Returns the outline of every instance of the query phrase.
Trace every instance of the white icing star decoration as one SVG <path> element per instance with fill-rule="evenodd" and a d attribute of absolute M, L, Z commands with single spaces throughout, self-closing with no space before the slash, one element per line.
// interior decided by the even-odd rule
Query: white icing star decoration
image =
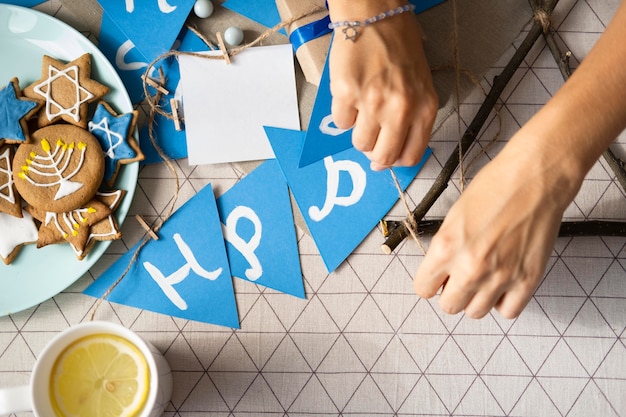
<path fill-rule="evenodd" d="M 42 74 L 41 79 L 26 87 L 23 91 L 24 96 L 46 101 L 38 116 L 38 124 L 40 128 L 61 120 L 83 128 L 87 127 L 87 121 L 88 104 L 99 99 L 109 92 L 109 88 L 90 78 L 91 68 L 91 58 L 90 54 L 85 54 L 66 64 L 48 56 L 44 55 L 42 65 Z"/>

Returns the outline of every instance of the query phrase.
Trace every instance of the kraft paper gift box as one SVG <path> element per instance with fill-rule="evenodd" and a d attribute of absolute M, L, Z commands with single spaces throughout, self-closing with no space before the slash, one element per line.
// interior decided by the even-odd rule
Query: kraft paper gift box
<path fill-rule="evenodd" d="M 309 41 L 301 45 L 296 52 L 296 57 L 307 81 L 315 86 L 319 86 L 319 82 L 323 71 L 331 40 L 331 32 Z M 286 21 L 305 14 L 319 7 L 320 11 L 301 19 L 299 19 L 286 28 L 289 36 L 294 31 L 308 24 L 324 18 L 328 13 L 326 9 L 324 0 L 307 1 L 297 0 L 276 0 L 276 5 L 282 21 Z"/>

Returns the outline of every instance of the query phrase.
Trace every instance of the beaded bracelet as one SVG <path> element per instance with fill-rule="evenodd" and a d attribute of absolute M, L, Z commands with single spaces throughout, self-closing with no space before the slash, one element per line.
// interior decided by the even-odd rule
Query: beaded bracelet
<path fill-rule="evenodd" d="M 329 29 L 333 29 L 343 27 L 342 32 L 344 35 L 344 39 L 353 41 L 354 42 L 360 33 L 358 28 L 362 26 L 366 26 L 380 21 L 387 18 L 414 10 L 415 6 L 412 4 L 407 4 L 394 9 L 392 9 L 362 21 L 348 21 L 348 20 L 336 22 L 332 22 L 328 24 Z"/>

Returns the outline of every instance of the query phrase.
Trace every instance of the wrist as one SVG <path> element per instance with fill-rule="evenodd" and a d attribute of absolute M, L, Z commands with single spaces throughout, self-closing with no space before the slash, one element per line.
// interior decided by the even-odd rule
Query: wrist
<path fill-rule="evenodd" d="M 543 195 L 550 196 L 552 201 L 557 203 L 564 211 L 577 194 L 589 169 L 585 160 L 562 143 L 555 137 L 544 131 L 534 131 L 531 126 L 524 127 L 513 136 L 502 152 L 503 159 L 507 160 L 510 168 L 514 170 L 518 168 L 514 174 L 527 181 L 535 184 Z"/>
<path fill-rule="evenodd" d="M 408 4 L 408 0 L 328 0 L 328 4 L 329 14 L 332 21 L 347 20 L 364 20 L 381 13 Z"/>

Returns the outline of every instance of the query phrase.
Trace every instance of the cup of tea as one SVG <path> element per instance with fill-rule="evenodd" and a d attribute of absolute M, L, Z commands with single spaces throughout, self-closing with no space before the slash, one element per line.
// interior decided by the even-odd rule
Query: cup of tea
<path fill-rule="evenodd" d="M 0 415 L 32 410 L 35 417 L 94 417 L 102 415 L 120 417 L 160 417 L 170 399 L 172 390 L 172 377 L 170 367 L 161 353 L 151 344 L 132 331 L 118 324 L 102 321 L 90 321 L 73 326 L 56 335 L 45 347 L 37 359 L 28 385 L 8 388 L 0 388 Z"/>

